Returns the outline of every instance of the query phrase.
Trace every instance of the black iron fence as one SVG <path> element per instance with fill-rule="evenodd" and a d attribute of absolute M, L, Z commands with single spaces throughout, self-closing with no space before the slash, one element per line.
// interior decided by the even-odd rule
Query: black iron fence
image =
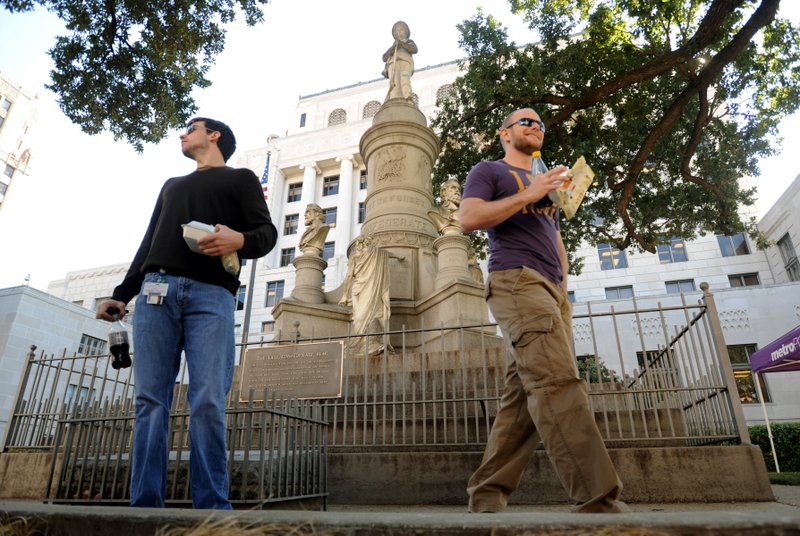
<path fill-rule="evenodd" d="M 415 330 L 402 329 L 368 336 L 382 338 L 386 347 L 379 355 L 369 355 L 362 335 L 346 336 L 341 397 L 314 401 L 287 400 L 271 392 L 241 394 L 235 382 L 228 405 L 232 500 L 247 503 L 324 496 L 327 450 L 457 449 L 482 450 L 502 393 L 505 346 L 493 325 L 465 325 Z M 750 443 L 712 294 L 703 285 L 704 295 L 694 304 L 682 295 L 639 300 L 575 304 L 573 319 L 574 348 L 581 374 L 590 385 L 590 400 L 599 428 L 609 446 L 671 446 L 709 444 L 730 441 Z M 126 501 L 132 425 L 132 379 L 128 370 L 111 370 L 107 357 L 37 356 L 32 352 L 28 357 L 5 442 L 5 451 L 16 448 L 52 450 L 64 458 L 54 461 L 48 498 L 61 501 Z M 170 501 L 188 501 L 186 384 L 184 369 L 179 380 L 171 420 Z M 248 347 L 342 339 L 313 333 L 308 338 L 293 334 L 291 338 L 253 343 Z M 406 340 L 422 341 L 411 347 Z"/>

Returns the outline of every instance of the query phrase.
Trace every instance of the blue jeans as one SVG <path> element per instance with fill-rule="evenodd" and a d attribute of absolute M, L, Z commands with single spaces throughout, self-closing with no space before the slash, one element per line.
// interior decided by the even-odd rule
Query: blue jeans
<path fill-rule="evenodd" d="M 234 297 L 223 287 L 159 273 L 147 273 L 144 282 L 168 282 L 168 292 L 161 305 L 148 304 L 143 293 L 138 296 L 135 309 L 133 366 L 135 385 L 135 420 L 132 459 L 131 488 L 131 506 L 163 507 L 165 503 L 169 449 L 168 439 L 169 417 L 182 352 L 185 352 L 189 378 L 188 398 L 190 409 L 190 470 L 192 501 L 195 508 L 232 509 L 228 497 L 229 485 L 226 449 L 226 397 L 231 386 L 235 355 L 234 328 Z"/>

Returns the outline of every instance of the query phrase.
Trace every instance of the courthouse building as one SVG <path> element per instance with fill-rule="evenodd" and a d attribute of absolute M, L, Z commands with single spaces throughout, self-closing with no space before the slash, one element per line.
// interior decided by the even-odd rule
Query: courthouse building
<path fill-rule="evenodd" d="M 276 337 L 272 308 L 295 287 L 295 270 L 292 263 L 304 228 L 304 208 L 312 202 L 320 206 L 331 229 L 322 254 L 327 263 L 323 284 L 326 292 L 341 286 L 346 273 L 348 245 L 358 236 L 366 215 L 366 171 L 358 143 L 387 95 L 388 80 L 380 79 L 300 97 L 284 136 L 270 135 L 265 146 L 243 152 L 235 165 L 252 169 L 262 179 L 267 202 L 279 234 L 277 245 L 265 258 L 245 262 L 240 278 L 243 283 L 238 293 L 237 330 L 240 340 L 269 341 Z M 585 260 L 581 276 L 570 276 L 569 289 L 577 310 L 591 303 L 619 302 L 620 307 L 636 298 L 657 302 L 659 298 L 684 293 L 688 302 L 701 299 L 700 283 L 707 283 L 716 298 L 725 337 L 749 424 L 763 421 L 747 358 L 749 354 L 800 324 L 800 271 L 794 245 L 800 241 L 800 176 L 761 221 L 761 229 L 777 244 L 760 252 L 746 235 L 724 236 L 708 235 L 688 242 L 675 238 L 660 246 L 655 254 L 620 251 L 608 244 L 584 245 L 576 254 Z M 108 297 L 126 273 L 127 264 L 69 272 L 63 280 L 52 282 L 47 292 L 92 310 L 98 301 Z M 417 70 L 412 80 L 415 101 L 430 123 L 438 96 L 446 95 L 459 71 L 455 62 Z M 783 421 L 800 420 L 800 393 L 795 387 L 798 373 L 768 374 L 765 393 L 770 420 Z M 301 325 L 302 336 L 326 336 L 311 325 Z M 584 351 L 576 330 L 576 354 Z"/>
<path fill-rule="evenodd" d="M 31 95 L 22 88 L 0 74 L 0 171 L 0 211 L 4 205 L 6 198 L 11 191 L 13 181 L 29 174 L 29 167 L 31 155 L 30 136 L 31 129 L 36 119 L 37 113 L 36 109 L 37 97 Z"/>

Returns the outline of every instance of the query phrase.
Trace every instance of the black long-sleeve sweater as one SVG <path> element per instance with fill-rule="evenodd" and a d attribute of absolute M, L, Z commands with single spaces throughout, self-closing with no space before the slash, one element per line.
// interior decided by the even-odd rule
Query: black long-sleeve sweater
<path fill-rule="evenodd" d="M 184 241 L 182 225 L 194 220 L 211 225 L 222 224 L 244 234 L 244 247 L 238 251 L 239 258 L 258 258 L 267 254 L 276 245 L 277 231 L 271 220 L 258 179 L 251 170 L 220 167 L 196 171 L 188 175 L 167 180 L 160 193 L 145 235 L 123 282 L 115 288 L 112 298 L 126 303 L 139 293 L 145 273 L 162 269 L 169 273 L 224 287 L 236 296 L 240 283 L 237 277 L 225 271 L 220 257 L 213 257 L 193 252 Z"/>

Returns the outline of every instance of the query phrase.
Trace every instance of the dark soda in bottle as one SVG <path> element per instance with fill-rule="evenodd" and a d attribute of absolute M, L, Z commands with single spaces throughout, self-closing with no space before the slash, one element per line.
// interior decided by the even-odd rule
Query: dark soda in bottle
<path fill-rule="evenodd" d="M 127 326 L 122 322 L 119 309 L 113 307 L 108 309 L 109 314 L 113 316 L 114 320 L 108 334 L 109 347 L 112 355 L 112 362 L 111 364 L 114 369 L 126 368 L 130 367 L 132 363 L 129 351 L 130 351 Z"/>

